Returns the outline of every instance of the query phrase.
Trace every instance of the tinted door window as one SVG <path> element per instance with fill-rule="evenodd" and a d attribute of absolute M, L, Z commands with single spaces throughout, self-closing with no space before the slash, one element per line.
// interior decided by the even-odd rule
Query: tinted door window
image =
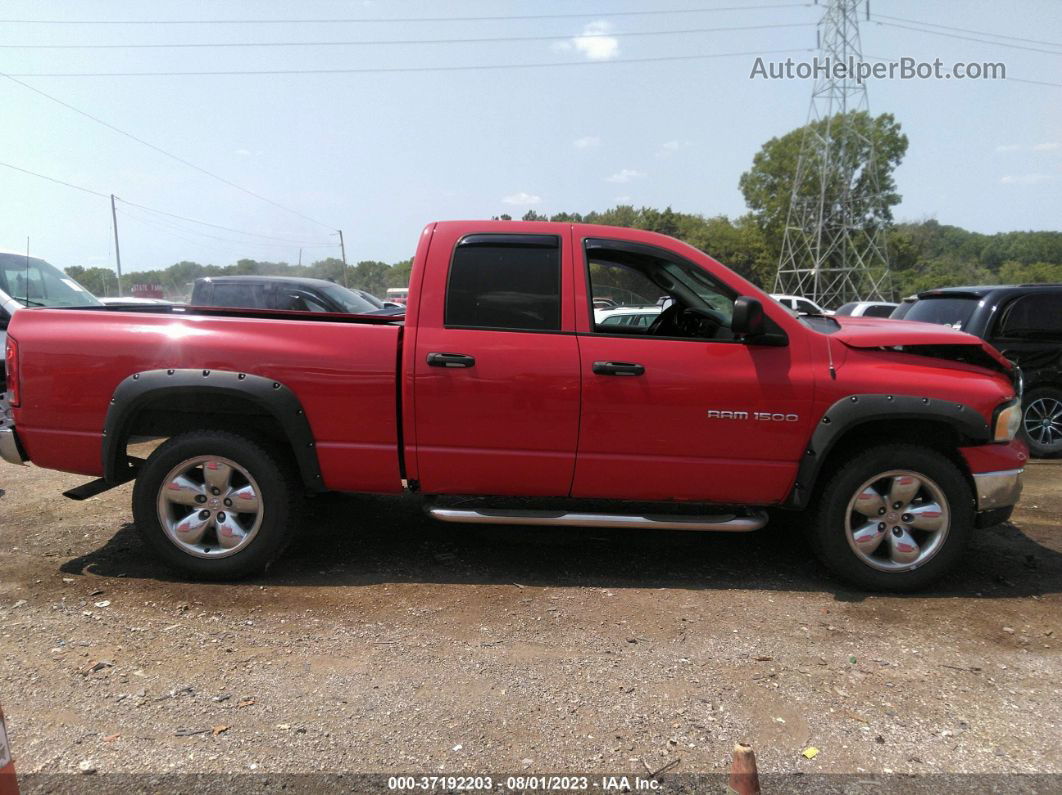
<path fill-rule="evenodd" d="M 267 308 L 263 288 L 259 285 L 235 283 L 214 283 L 211 302 L 215 306 L 239 308 Z"/>
<path fill-rule="evenodd" d="M 313 312 L 327 312 L 334 311 L 326 306 L 316 297 L 307 292 L 288 288 L 280 290 L 277 295 L 277 308 L 282 310 Z"/>
<path fill-rule="evenodd" d="M 819 314 L 820 312 L 816 306 L 808 301 L 804 300 L 798 300 L 794 302 L 795 306 L 795 310 L 801 313 L 812 314 Z"/>
<path fill-rule="evenodd" d="M 863 315 L 871 317 L 888 318 L 892 313 L 895 307 L 885 304 L 879 304 L 868 307 L 865 311 Z"/>
<path fill-rule="evenodd" d="M 449 277 L 445 310 L 446 327 L 493 328 L 536 331 L 555 331 L 560 329 L 560 303 L 561 263 L 559 238 L 555 236 L 531 235 L 475 235 L 464 238 L 456 247 Z"/>
<path fill-rule="evenodd" d="M 1062 293 L 1058 294 L 1035 294 L 1022 297 L 1014 301 L 1004 314 L 1000 323 L 999 336 L 1014 338 L 1062 338 Z"/>

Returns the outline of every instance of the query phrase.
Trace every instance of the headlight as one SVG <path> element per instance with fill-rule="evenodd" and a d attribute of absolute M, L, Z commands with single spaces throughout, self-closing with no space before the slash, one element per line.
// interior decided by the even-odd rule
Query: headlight
<path fill-rule="evenodd" d="M 1014 400 L 996 410 L 994 426 L 994 442 L 1008 442 L 1014 439 L 1019 429 L 1022 417 L 1022 408 L 1019 400 Z"/>

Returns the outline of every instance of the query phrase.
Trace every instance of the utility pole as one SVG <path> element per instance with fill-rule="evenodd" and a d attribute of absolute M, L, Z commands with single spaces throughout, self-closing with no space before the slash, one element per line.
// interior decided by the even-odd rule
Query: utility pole
<path fill-rule="evenodd" d="M 347 267 L 347 260 L 346 258 L 343 232 L 341 229 L 336 231 L 338 233 L 341 251 L 341 256 L 343 264 L 343 282 L 344 286 L 348 286 Z"/>
<path fill-rule="evenodd" d="M 113 224 L 115 248 L 117 271 L 117 282 L 118 296 L 122 297 L 121 274 L 121 265 L 118 230 L 116 216 L 115 194 L 111 194 L 112 220 Z"/>
<path fill-rule="evenodd" d="M 838 76 L 832 68 L 817 77 L 796 168 L 774 291 L 799 295 L 810 298 L 826 309 L 851 301 L 881 299 L 890 293 L 885 224 L 879 219 L 869 217 L 865 203 L 877 206 L 882 201 L 877 176 L 873 143 L 857 128 L 856 115 L 869 112 L 866 82 L 850 74 Z M 862 60 L 857 7 L 866 0 L 824 0 L 823 16 L 818 25 L 818 57 L 834 65 Z M 868 162 L 857 163 L 851 151 L 868 151 Z M 852 196 L 857 186 L 862 195 Z"/>

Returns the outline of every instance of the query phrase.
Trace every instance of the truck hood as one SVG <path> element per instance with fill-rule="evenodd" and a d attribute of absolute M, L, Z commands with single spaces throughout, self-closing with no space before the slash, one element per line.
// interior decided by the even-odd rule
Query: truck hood
<path fill-rule="evenodd" d="M 892 350 L 900 352 L 924 355 L 988 367 L 1010 374 L 1015 366 L 994 347 L 976 336 L 941 325 L 912 321 L 877 318 L 834 316 L 841 328 L 831 336 L 851 348 Z"/>

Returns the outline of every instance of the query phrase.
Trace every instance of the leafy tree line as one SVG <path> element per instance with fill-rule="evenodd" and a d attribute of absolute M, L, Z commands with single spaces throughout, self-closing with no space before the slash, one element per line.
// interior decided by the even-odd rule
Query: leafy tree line
<path fill-rule="evenodd" d="M 888 245 L 894 294 L 898 298 L 929 288 L 967 284 L 985 284 L 1062 282 L 1062 232 L 1040 231 L 1017 231 L 986 235 L 930 220 L 897 223 L 888 230 Z M 678 212 L 669 207 L 662 210 L 621 205 L 607 210 L 586 213 L 566 212 L 545 215 L 530 210 L 521 220 L 544 220 L 632 227 L 671 235 L 707 253 L 760 286 L 772 289 L 779 253 L 767 243 L 767 237 L 751 213 L 734 218 Z M 342 261 L 332 258 L 299 267 L 288 263 L 241 259 L 235 265 L 221 266 L 182 261 L 166 268 L 123 275 L 123 292 L 128 296 L 134 283 L 160 283 L 169 298 L 186 298 L 196 277 L 220 275 L 286 275 L 324 278 L 381 296 L 388 287 L 407 287 L 412 259 L 392 264 L 367 260 L 346 267 L 345 282 Z M 97 296 L 118 295 L 114 271 L 108 268 L 73 266 L 65 270 Z"/>

